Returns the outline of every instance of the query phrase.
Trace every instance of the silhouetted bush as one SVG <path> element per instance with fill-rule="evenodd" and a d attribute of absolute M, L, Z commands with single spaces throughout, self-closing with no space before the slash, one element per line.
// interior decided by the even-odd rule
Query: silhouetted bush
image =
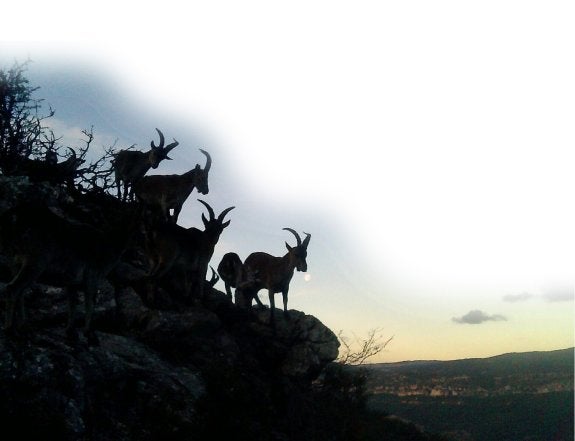
<path fill-rule="evenodd" d="M 26 73 L 30 60 L 23 63 L 15 62 L 11 68 L 0 70 L 0 174 L 15 176 L 27 176 L 34 182 L 66 183 L 70 190 L 87 191 L 106 191 L 112 187 L 111 170 L 109 163 L 114 153 L 114 146 L 105 147 L 101 156 L 88 164 L 86 160 L 92 143 L 94 139 L 93 128 L 83 130 L 84 145 L 74 149 L 61 143 L 62 137 L 58 137 L 48 125 L 48 120 L 56 114 L 51 107 L 46 113 L 42 113 L 43 99 L 34 98 L 34 94 L 39 88 L 30 85 Z"/>

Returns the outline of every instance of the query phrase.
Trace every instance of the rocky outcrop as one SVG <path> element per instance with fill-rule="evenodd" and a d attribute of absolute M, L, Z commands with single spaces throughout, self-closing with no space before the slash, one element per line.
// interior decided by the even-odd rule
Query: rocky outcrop
<path fill-rule="evenodd" d="M 90 347 L 85 339 L 68 340 L 64 331 L 67 318 L 67 301 L 64 288 L 38 283 L 26 296 L 28 316 L 25 328 L 15 335 L 0 334 L 0 425 L 3 433 L 16 433 L 15 439 L 103 440 L 204 440 L 232 434 L 238 439 L 271 440 L 304 439 L 315 404 L 312 385 L 324 368 L 338 356 L 338 338 L 315 317 L 293 309 L 287 318 L 277 313 L 275 330 L 270 326 L 270 308 L 243 309 L 233 304 L 225 294 L 212 288 L 205 300 L 188 303 L 159 298 L 151 304 L 137 287 L 144 274 L 137 247 L 129 252 L 101 290 L 94 314 L 94 323 L 100 344 Z M 103 212 L 97 197 L 75 201 L 63 188 L 29 183 L 25 178 L 0 177 L 0 214 L 19 201 L 49 203 L 63 216 L 80 215 L 82 221 L 101 218 Z M 8 257 L 0 252 L 0 280 L 9 281 Z M 4 299 L 0 298 L 0 309 L 5 310 Z M 84 317 L 79 308 L 78 323 Z"/>
<path fill-rule="evenodd" d="M 277 318 L 275 335 L 271 330 L 269 309 L 258 309 L 255 315 L 255 321 L 250 324 L 251 328 L 260 335 L 266 335 L 270 346 L 280 345 L 281 359 L 278 368 L 281 373 L 291 378 L 315 378 L 327 363 L 331 362 L 337 357 L 339 344 L 332 331 L 327 328 L 316 318 L 298 311 L 290 311 L 289 318 L 282 316 Z"/>
<path fill-rule="evenodd" d="M 118 299 L 122 307 L 118 310 L 110 294 L 100 299 L 95 317 L 99 346 L 88 346 L 84 340 L 69 342 L 65 336 L 66 305 L 62 290 L 40 285 L 28 300 L 30 313 L 28 330 L 16 336 L 0 335 L 0 422 L 4 428 L 12 428 L 26 440 L 45 432 L 61 440 L 113 440 L 206 439 L 223 427 L 235 431 L 240 430 L 256 439 L 282 439 L 281 430 L 272 436 L 273 431 L 260 421 L 281 421 L 281 409 L 295 392 L 303 394 L 325 366 L 337 356 L 338 341 L 334 334 L 315 317 L 291 310 L 289 319 L 278 318 L 276 333 L 269 326 L 269 310 L 243 311 L 230 303 L 215 312 L 201 305 L 175 311 L 147 308 L 133 290 L 125 289 Z M 211 296 L 226 298 L 224 294 L 214 291 Z"/>

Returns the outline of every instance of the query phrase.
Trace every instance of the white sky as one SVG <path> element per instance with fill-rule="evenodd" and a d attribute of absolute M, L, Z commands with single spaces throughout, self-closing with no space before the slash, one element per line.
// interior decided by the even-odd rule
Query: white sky
<path fill-rule="evenodd" d="M 377 325 L 397 335 L 388 359 L 474 356 L 498 351 L 543 349 L 573 345 L 573 302 L 562 303 L 563 316 L 554 304 L 529 300 L 530 308 L 521 312 L 501 297 L 528 292 L 541 299 L 549 286 L 573 286 L 575 267 L 574 127 L 575 113 L 574 9 L 571 2 L 526 1 L 440 2 L 213 2 L 200 6 L 184 6 L 170 1 L 148 5 L 105 1 L 83 12 L 77 2 L 38 3 L 36 15 L 25 29 L 17 19 L 1 31 L 0 55 L 30 54 L 40 71 L 42 64 L 81 66 L 110 80 L 109 86 L 130 97 L 117 102 L 117 116 L 96 115 L 107 129 L 102 136 L 117 136 L 146 148 L 160 122 L 167 137 L 193 141 L 189 150 L 177 149 L 180 160 L 170 164 L 179 174 L 203 158 L 197 147 L 214 152 L 221 175 L 210 177 L 217 211 L 234 204 L 231 231 L 221 238 L 230 247 L 260 247 L 283 254 L 283 242 L 292 238 L 280 228 L 287 226 L 312 233 L 309 261 L 311 280 L 295 277 L 289 305 L 315 314 L 333 328 L 361 333 Z M 450 321 L 475 309 L 508 316 L 510 321 L 482 323 L 477 345 L 445 353 L 445 338 L 454 332 L 479 332 Z M 120 108 L 129 101 L 147 115 L 138 122 L 123 123 Z M 528 339 L 529 312 L 540 318 L 541 332 Z M 544 339 L 542 327 L 551 321 L 559 324 L 553 338 Z M 492 333 L 502 334 L 504 328 L 510 340 L 494 346 Z M 97 114 L 96 98 L 83 107 L 89 116 Z M 8 13 L 27 13 L 29 6 L 10 5 Z M 422 336 L 437 335 L 435 344 Z"/>

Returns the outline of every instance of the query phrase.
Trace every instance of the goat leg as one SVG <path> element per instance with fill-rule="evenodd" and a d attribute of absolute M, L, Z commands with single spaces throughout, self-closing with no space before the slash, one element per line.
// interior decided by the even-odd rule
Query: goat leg
<path fill-rule="evenodd" d="M 275 308 L 275 304 L 274 293 L 272 289 L 268 290 L 270 305 L 270 322 L 273 328 L 275 329 L 275 316 L 274 312 Z"/>
<path fill-rule="evenodd" d="M 284 316 L 286 319 L 289 318 L 288 310 L 287 306 L 288 302 L 288 294 L 289 286 L 282 291 L 282 296 L 284 311 Z"/>

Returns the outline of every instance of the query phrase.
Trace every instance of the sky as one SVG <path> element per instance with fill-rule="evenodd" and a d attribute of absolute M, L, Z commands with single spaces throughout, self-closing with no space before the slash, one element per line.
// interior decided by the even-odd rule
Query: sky
<path fill-rule="evenodd" d="M 575 115 L 574 5 L 567 1 L 399 2 L 219 2 L 187 6 L 168 0 L 159 5 L 103 1 L 92 7 L 62 0 L 7 6 L 6 16 L 30 16 L 25 27 L 20 20 L 9 20 L 0 30 L 0 65 L 8 68 L 14 60 L 33 59 L 27 75 L 40 89 L 36 94 L 57 111 L 52 126 L 73 147 L 81 146 L 81 130 L 94 126 L 95 146 L 135 147 L 146 151 L 158 128 L 181 143 L 154 173 L 182 173 L 206 161 L 199 148 L 211 152 L 210 193 L 203 197 L 218 213 L 231 206 L 231 225 L 223 232 L 212 261 L 214 268 L 223 254 L 235 250 L 243 260 L 254 250 L 283 256 L 286 242 L 294 245 L 294 238 L 284 227 L 311 234 L 307 274 L 296 273 L 290 285 L 289 307 L 314 315 L 334 331 L 359 342 L 374 328 L 389 344 L 372 362 L 483 357 L 509 352 L 561 349 L 574 346 L 575 224 L 575 133 L 572 127 Z M 193 192 L 179 218 L 182 226 L 201 226 L 202 206 Z"/>

